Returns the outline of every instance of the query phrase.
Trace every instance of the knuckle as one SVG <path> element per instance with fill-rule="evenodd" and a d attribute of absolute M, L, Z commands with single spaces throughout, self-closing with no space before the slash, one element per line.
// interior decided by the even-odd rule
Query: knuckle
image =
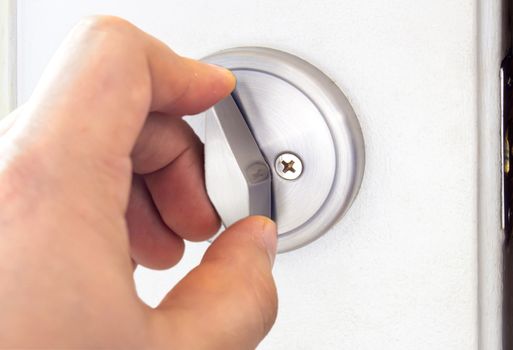
<path fill-rule="evenodd" d="M 119 17 L 107 15 L 96 15 L 94 16 L 86 17 L 79 22 L 79 25 L 85 28 L 86 33 L 103 32 L 116 32 L 129 30 L 133 28 L 132 24 L 126 20 Z"/>
<path fill-rule="evenodd" d="M 139 29 L 124 19 L 113 16 L 95 16 L 82 19 L 73 32 L 70 40 L 73 44 L 74 53 L 79 52 L 88 57 L 86 61 L 80 61 L 83 66 L 79 73 L 84 77 L 84 83 L 92 88 L 84 90 L 90 93 L 90 98 L 106 101 L 118 99 L 122 96 L 125 100 L 125 107 L 132 112 L 143 114 L 147 113 L 148 104 L 151 99 L 151 76 L 148 67 L 146 45 L 148 40 Z"/>
<path fill-rule="evenodd" d="M 133 26 L 125 20 L 114 16 L 95 16 L 82 19 L 73 32 L 72 40 L 78 43 L 81 48 L 90 58 L 88 61 L 88 67 L 93 67 L 96 73 L 104 77 L 102 80 L 107 82 L 112 80 L 110 77 L 121 69 L 126 69 L 126 65 L 121 64 L 126 57 L 131 57 L 127 54 L 134 50 L 139 41 L 134 33 Z"/>

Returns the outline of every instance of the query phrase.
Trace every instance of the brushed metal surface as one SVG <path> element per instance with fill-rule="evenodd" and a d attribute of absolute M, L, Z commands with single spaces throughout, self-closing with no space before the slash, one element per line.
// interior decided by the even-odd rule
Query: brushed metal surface
<path fill-rule="evenodd" d="M 258 215 L 271 216 L 271 183 L 270 170 L 233 98 L 229 96 L 207 112 L 205 123 L 206 134 L 205 141 L 205 176 L 207 191 L 210 198 L 221 218 L 224 225 L 229 226 L 244 217 L 251 215 Z"/>
<path fill-rule="evenodd" d="M 238 81 L 235 95 L 261 149 L 269 164 L 274 164 L 275 159 L 283 152 L 290 152 L 299 156 L 303 161 L 304 169 L 301 177 L 293 182 L 282 179 L 273 168 L 273 216 L 278 226 L 278 231 L 283 235 L 300 227 L 316 214 L 320 209 L 331 191 L 335 176 L 335 151 L 330 131 L 315 105 L 299 90 L 287 82 L 272 75 L 253 71 L 235 71 Z"/>
<path fill-rule="evenodd" d="M 237 86 L 233 95 L 247 122 L 268 164 L 274 164 L 275 159 L 284 152 L 294 153 L 302 159 L 303 174 L 293 182 L 281 178 L 272 166 L 272 217 L 277 222 L 279 235 L 278 251 L 283 252 L 303 246 L 325 233 L 349 208 L 357 193 L 363 176 L 364 164 L 364 146 L 362 133 L 355 114 L 345 96 L 331 80 L 315 67 L 297 57 L 287 53 L 267 48 L 236 48 L 222 51 L 208 57 L 204 61 L 230 68 L 237 77 Z M 224 186 L 221 182 L 210 186 Z M 207 127 L 206 138 L 209 132 Z"/>

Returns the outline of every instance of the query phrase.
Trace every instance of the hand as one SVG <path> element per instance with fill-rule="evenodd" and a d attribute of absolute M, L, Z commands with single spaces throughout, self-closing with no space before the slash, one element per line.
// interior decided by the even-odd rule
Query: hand
<path fill-rule="evenodd" d="M 180 115 L 199 113 L 229 94 L 235 85 L 235 79 L 229 71 L 178 56 L 163 44 L 121 19 L 110 17 L 94 17 L 83 21 L 73 30 L 51 62 L 32 97 L 26 104 L 4 119 L 0 125 L 0 348 L 245 349 L 255 348 L 271 327 L 276 317 L 277 298 L 271 270 L 276 248 L 276 228 L 271 220 L 261 217 L 252 217 L 233 225 L 210 246 L 200 264 L 173 288 L 157 308 L 151 309 L 137 298 L 133 278 L 133 262 L 154 268 L 167 268 L 180 261 L 184 248 L 183 239 L 194 241 L 206 239 L 217 230 L 220 222 L 205 193 L 203 177 L 202 145 Z"/>

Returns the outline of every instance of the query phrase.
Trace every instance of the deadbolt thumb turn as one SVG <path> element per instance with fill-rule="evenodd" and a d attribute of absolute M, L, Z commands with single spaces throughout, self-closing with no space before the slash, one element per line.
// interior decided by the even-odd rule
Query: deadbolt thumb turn
<path fill-rule="evenodd" d="M 297 57 L 287 53 L 267 48 L 249 48 L 226 49 L 208 57 L 204 61 L 229 68 L 237 76 L 237 86 L 233 94 L 206 112 L 205 131 L 205 172 L 207 191 L 223 222 L 227 226 L 248 215 L 264 215 L 272 217 L 277 223 L 279 236 L 278 251 L 283 252 L 303 246 L 321 236 L 347 212 L 358 191 L 362 180 L 364 168 L 364 144 L 361 129 L 356 116 L 346 97 L 333 81 L 312 65 Z"/>

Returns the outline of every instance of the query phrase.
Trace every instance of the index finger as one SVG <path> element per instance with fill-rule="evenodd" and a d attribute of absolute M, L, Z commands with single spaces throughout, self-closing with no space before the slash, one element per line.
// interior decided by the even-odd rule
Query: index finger
<path fill-rule="evenodd" d="M 125 233 L 126 223 L 123 219 L 127 209 L 133 164 L 132 150 L 150 112 L 155 111 L 167 118 L 183 114 L 194 114 L 205 109 L 230 93 L 235 86 L 235 78 L 229 71 L 178 56 L 165 45 L 124 20 L 113 17 L 94 17 L 81 22 L 70 34 L 50 63 L 30 100 L 26 103 L 20 116 L 4 136 L 22 152 L 17 153 L 18 161 L 31 174 L 36 174 L 42 186 L 38 186 L 38 200 L 42 201 L 42 189 L 52 203 L 68 211 L 60 215 L 63 220 L 95 223 L 94 231 L 100 234 L 112 234 L 112 222 Z M 78 215 L 81 220 L 73 220 L 71 213 Z M 203 187 L 196 186 L 197 191 L 204 191 Z M 105 223 L 105 228 L 99 227 L 99 222 Z M 168 165 L 161 159 L 161 166 Z"/>
<path fill-rule="evenodd" d="M 60 142 L 79 147 L 85 146 L 95 152 L 103 153 L 107 151 L 112 155 L 128 156 L 149 112 L 156 111 L 171 115 L 196 114 L 218 101 L 234 88 L 235 77 L 227 70 L 184 58 L 179 56 L 161 42 L 145 33 L 126 21 L 115 17 L 93 17 L 82 22 L 72 31 L 51 62 L 30 101 L 38 126 L 51 124 L 54 132 L 59 134 Z"/>

